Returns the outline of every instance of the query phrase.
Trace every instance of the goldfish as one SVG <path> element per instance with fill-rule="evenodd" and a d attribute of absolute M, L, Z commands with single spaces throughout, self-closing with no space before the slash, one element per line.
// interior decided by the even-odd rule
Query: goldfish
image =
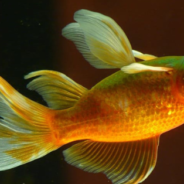
<path fill-rule="evenodd" d="M 96 12 L 81 9 L 74 14 L 74 19 L 76 22 L 68 24 L 62 31 L 62 35 L 68 39 L 73 41 L 79 51 L 88 62 L 96 68 L 103 69 L 117 68 L 119 70 L 101 81 L 90 89 L 88 89 L 77 83 L 62 73 L 54 71 L 44 70 L 32 72 L 26 75 L 25 79 L 34 79 L 27 85 L 28 89 L 33 90 L 39 93 L 47 103 L 47 107 L 29 99 L 18 92 L 5 80 L 1 76 L 0 84 L 0 171 L 11 169 L 42 157 L 50 152 L 55 150 L 68 143 L 75 142 L 72 146 L 63 151 L 66 162 L 84 171 L 96 173 L 102 172 L 111 180 L 113 184 L 137 184 L 143 182 L 151 173 L 156 165 L 159 140 L 162 134 L 183 124 L 184 116 L 184 56 L 177 56 L 157 57 L 150 54 L 145 54 L 132 49 L 131 45 L 124 32 L 114 20 L 109 17 Z"/>

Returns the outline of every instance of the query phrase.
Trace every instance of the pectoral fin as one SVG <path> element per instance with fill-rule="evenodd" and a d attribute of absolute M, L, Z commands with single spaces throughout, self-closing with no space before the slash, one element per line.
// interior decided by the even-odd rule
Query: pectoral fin
<path fill-rule="evenodd" d="M 121 70 L 126 73 L 131 74 L 143 72 L 147 71 L 158 72 L 168 72 L 172 70 L 173 70 L 173 68 L 165 67 L 163 67 L 151 66 L 139 63 L 132 63 L 132 64 L 122 67 Z"/>
<path fill-rule="evenodd" d="M 113 184 L 136 184 L 141 182 L 147 178 L 154 168 L 156 163 L 157 157 L 157 151 L 158 147 L 159 137 L 155 137 L 148 139 L 139 141 L 114 143 L 96 142 L 89 140 L 76 144 L 70 148 L 64 151 L 65 160 L 72 165 L 89 172 L 95 172 L 93 173 L 103 172 L 111 180 Z"/>

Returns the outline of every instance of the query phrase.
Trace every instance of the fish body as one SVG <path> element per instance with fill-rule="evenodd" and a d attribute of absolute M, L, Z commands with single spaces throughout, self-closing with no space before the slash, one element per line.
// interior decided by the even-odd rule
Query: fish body
<path fill-rule="evenodd" d="M 113 184 L 137 184 L 143 182 L 153 170 L 156 164 L 158 147 L 160 135 L 183 124 L 184 120 L 184 56 L 158 57 L 133 50 L 125 34 L 113 19 L 98 13 L 85 10 L 80 10 L 73 15 L 76 22 L 68 25 L 62 30 L 62 35 L 74 42 L 77 48 L 91 65 L 97 68 L 119 68 L 120 70 L 104 79 L 89 90 L 75 82 L 64 74 L 54 71 L 44 70 L 32 72 L 25 76 L 25 79 L 35 78 L 27 85 L 28 89 L 37 91 L 47 103 L 48 107 L 44 106 L 29 99 L 22 95 L 17 91 L 0 76 L 0 171 L 11 169 L 39 158 L 51 152 L 68 143 L 75 141 L 80 141 L 67 149 L 63 152 L 65 159 L 68 163 L 85 171 L 97 173 L 102 172 L 111 180 Z M 136 62 L 136 58 L 143 60 L 145 61 Z"/>
<path fill-rule="evenodd" d="M 154 66 L 167 66 L 173 64 L 176 69 L 176 72 L 167 73 L 163 72 L 150 72 L 138 73 L 133 75 L 129 75 L 119 71 L 101 81 L 85 94 L 81 98 L 74 107 L 64 110 L 58 111 L 58 120 L 56 123 L 61 121 L 62 127 L 64 122 L 67 128 L 69 125 L 69 130 L 65 128 L 66 136 L 63 137 L 66 143 L 77 140 L 88 139 L 96 141 L 111 142 L 117 142 L 141 140 L 159 135 L 184 123 L 184 106 L 183 89 L 184 85 L 182 77 L 184 75 L 184 71 L 178 71 L 177 67 L 181 69 L 184 65 L 184 57 L 165 57 L 161 58 L 158 58 L 152 61 L 143 63 Z M 61 130 L 60 134 L 61 140 L 63 136 L 63 133 Z"/>

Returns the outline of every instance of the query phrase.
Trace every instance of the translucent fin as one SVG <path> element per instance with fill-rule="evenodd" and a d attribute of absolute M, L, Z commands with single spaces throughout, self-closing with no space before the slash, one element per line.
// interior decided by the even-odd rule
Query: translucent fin
<path fill-rule="evenodd" d="M 121 28 L 117 24 L 113 19 L 102 14 L 86 10 L 80 10 L 75 13 L 74 18 L 78 23 L 72 23 L 66 26 L 62 31 L 62 35 L 71 40 L 75 43 L 78 49 L 83 55 L 88 62 L 92 65 L 97 68 L 120 68 L 128 64 L 135 62 L 132 52 L 131 46 L 125 34 Z"/>
<path fill-rule="evenodd" d="M 131 74 L 143 72 L 147 71 L 158 72 L 168 72 L 174 69 L 172 68 L 166 67 L 162 67 L 152 66 L 146 65 L 139 63 L 132 63 L 132 64 L 122 67 L 121 70 L 126 73 Z"/>
<path fill-rule="evenodd" d="M 89 140 L 76 144 L 70 148 L 64 151 L 65 160 L 72 165 L 89 172 L 93 172 L 96 173 L 101 172 L 105 173 L 107 177 L 111 180 L 113 184 L 136 184 L 141 182 L 147 178 L 154 168 L 156 163 L 157 157 L 157 151 L 158 147 L 159 137 L 155 137 L 146 140 L 130 142 L 113 143 L 97 142 L 91 141 Z"/>
<path fill-rule="evenodd" d="M 82 54 L 87 61 L 92 65 L 97 68 L 117 68 L 103 62 L 90 51 L 90 49 L 87 44 L 85 40 L 84 34 L 79 24 L 77 23 L 72 23 L 68 25 L 62 30 L 63 37 L 64 36 L 68 39 L 74 42 L 77 48 Z"/>
<path fill-rule="evenodd" d="M 2 78 L 0 76 L 0 171 L 10 169 L 15 167 L 26 163 L 41 157 L 54 150 L 60 146 L 54 143 L 56 143 L 52 137 L 53 135 L 50 129 L 50 118 L 52 114 L 51 110 L 37 103 L 30 100 L 19 93 Z"/>
<path fill-rule="evenodd" d="M 138 51 L 134 50 L 132 50 L 134 57 L 138 58 L 142 60 L 151 60 L 157 58 L 156 56 L 148 54 L 144 54 Z"/>
<path fill-rule="evenodd" d="M 61 73 L 53 71 L 46 70 L 42 70 L 40 71 L 32 72 L 25 76 L 26 80 L 27 79 L 34 77 L 39 77 L 37 78 L 32 80 L 28 85 L 28 89 L 37 91 L 44 99 L 47 103 L 50 108 L 55 109 L 63 109 L 68 108 L 73 106 L 87 90 L 87 89 L 76 83 L 65 75 Z"/>

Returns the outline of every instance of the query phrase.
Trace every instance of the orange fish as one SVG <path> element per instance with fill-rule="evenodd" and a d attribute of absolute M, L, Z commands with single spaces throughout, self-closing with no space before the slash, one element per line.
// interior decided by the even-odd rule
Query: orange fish
<path fill-rule="evenodd" d="M 136 184 L 142 182 L 147 178 L 154 168 L 156 163 L 159 138 L 161 134 L 179 126 L 183 124 L 184 114 L 184 57 L 163 57 L 159 58 L 133 50 L 123 30 L 110 18 L 101 14 L 85 10 L 80 10 L 75 13 L 74 18 L 77 21 L 68 25 L 62 31 L 63 36 L 73 41 L 86 60 L 92 65 L 97 68 L 119 68 L 119 71 L 101 81 L 89 90 L 76 83 L 65 75 L 59 72 L 43 70 L 30 73 L 24 77 L 27 79 L 35 77 L 28 85 L 28 89 L 37 91 L 44 99 L 47 103 L 49 107 L 41 105 L 23 96 L 12 87 L 2 77 L 0 79 L 0 170 L 7 170 L 37 159 L 66 144 L 75 141 L 80 141 L 64 151 L 65 160 L 70 164 L 86 171 L 95 173 L 102 172 L 111 180 L 113 184 Z M 135 57 L 145 61 L 136 62 Z"/>

